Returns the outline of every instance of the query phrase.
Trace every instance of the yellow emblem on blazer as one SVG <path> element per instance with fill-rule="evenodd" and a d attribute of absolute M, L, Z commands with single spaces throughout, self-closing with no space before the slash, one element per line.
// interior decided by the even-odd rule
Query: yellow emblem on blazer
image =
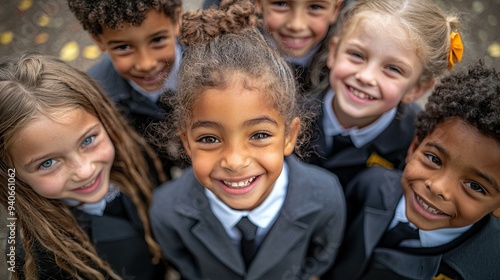
<path fill-rule="evenodd" d="M 431 280 L 453 280 L 453 279 L 441 273 L 440 274 L 432 278 L 434 279 Z"/>
<path fill-rule="evenodd" d="M 369 167 L 376 165 L 377 165 L 388 168 L 389 169 L 393 169 L 394 167 L 394 165 L 389 161 L 378 155 L 377 153 L 373 152 L 372 153 L 366 162 L 366 166 Z"/>

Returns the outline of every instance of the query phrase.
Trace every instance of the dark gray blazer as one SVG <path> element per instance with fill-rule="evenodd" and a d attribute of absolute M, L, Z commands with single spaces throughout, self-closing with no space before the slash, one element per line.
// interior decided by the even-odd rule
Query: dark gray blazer
<path fill-rule="evenodd" d="M 402 195 L 401 178 L 401 171 L 389 170 L 379 167 L 374 167 L 365 171 L 353 180 L 346 190 L 346 199 L 348 203 L 349 213 L 348 224 L 344 242 L 338 256 L 330 277 L 323 279 L 360 279 L 370 264 L 371 259 L 374 259 L 380 264 L 397 274 L 401 275 L 401 279 L 432 279 L 436 274 L 442 261 L 459 274 L 462 279 L 476 279 L 487 280 L 500 279 L 500 269 L 498 265 L 500 258 L 500 219 L 488 216 L 483 221 L 485 226 L 477 227 L 474 234 L 467 232 L 456 239 L 463 239 L 448 250 L 441 253 L 425 255 L 408 253 L 387 248 L 376 248 L 377 244 L 392 220 L 397 205 Z"/>
<path fill-rule="evenodd" d="M 311 140 L 307 145 L 307 149 L 314 152 L 305 161 L 325 168 L 337 175 L 342 186 L 346 187 L 352 178 L 372 164 L 368 160 L 372 154 L 376 154 L 392 164 L 394 169 L 403 169 L 407 152 L 415 133 L 415 121 L 418 113 L 422 110 L 416 103 L 408 104 L 400 104 L 396 116 L 385 130 L 372 141 L 359 148 L 352 146 L 332 156 L 331 155 L 332 151 L 327 149 L 325 137 L 323 130 L 323 110 L 322 101 L 327 90 L 319 98 L 321 101 L 319 105 L 317 101 L 311 101 L 306 105 L 318 112 L 312 135 Z"/>
<path fill-rule="evenodd" d="M 184 279 L 308 279 L 310 275 L 321 275 L 334 261 L 342 238 L 345 225 L 345 206 L 344 195 L 336 176 L 320 168 L 302 163 L 293 156 L 285 158 L 289 168 L 289 184 L 286 199 L 277 219 L 262 243 L 247 272 L 241 255 L 210 208 L 209 202 L 204 193 L 204 187 L 197 182 L 191 168 L 186 170 L 180 178 L 160 186 L 154 193 L 150 214 L 153 231 L 167 258 L 180 272 Z"/>

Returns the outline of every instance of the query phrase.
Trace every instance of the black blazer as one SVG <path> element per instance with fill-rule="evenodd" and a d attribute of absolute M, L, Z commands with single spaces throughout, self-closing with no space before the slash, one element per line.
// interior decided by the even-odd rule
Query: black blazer
<path fill-rule="evenodd" d="M 417 115 L 421 108 L 416 104 L 400 104 L 396 116 L 385 130 L 372 141 L 359 148 L 353 146 L 339 152 L 333 156 L 329 156 L 331 153 L 326 146 L 325 136 L 323 130 L 323 109 L 322 102 L 325 91 L 320 98 L 321 102 L 317 100 L 307 103 L 306 107 L 315 109 L 318 113 L 316 118 L 316 122 L 313 126 L 313 130 L 310 143 L 307 144 L 306 150 L 309 152 L 310 156 L 304 159 L 306 162 L 320 166 L 329 170 L 338 176 L 341 184 L 345 187 L 355 175 L 370 166 L 379 164 L 375 159 L 382 159 L 390 164 L 395 169 L 403 169 L 407 152 L 415 133 L 415 123 Z"/>
<path fill-rule="evenodd" d="M 361 279 L 368 270 L 372 269 L 373 260 L 393 277 L 384 279 L 432 279 L 438 272 L 442 272 L 443 267 L 448 268 L 460 279 L 487 279 L 491 280 L 500 279 L 500 270 L 497 263 L 500 258 L 500 219 L 488 215 L 456 239 L 447 244 L 432 248 L 436 251 L 431 253 L 431 248 L 418 248 L 406 250 L 398 250 L 387 248 L 378 248 L 377 244 L 385 232 L 394 216 L 396 207 L 402 195 L 401 176 L 402 172 L 397 170 L 390 170 L 380 167 L 374 167 L 366 170 L 352 180 L 352 184 L 347 187 L 346 198 L 348 205 L 348 222 L 344 241 L 342 245 L 336 262 L 328 276 L 321 279 Z"/>

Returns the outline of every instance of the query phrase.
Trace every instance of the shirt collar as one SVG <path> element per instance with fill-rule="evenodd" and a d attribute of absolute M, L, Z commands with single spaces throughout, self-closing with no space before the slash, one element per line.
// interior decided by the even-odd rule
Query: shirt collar
<path fill-rule="evenodd" d="M 265 200 L 256 208 L 250 211 L 244 211 L 232 209 L 223 202 L 211 191 L 205 188 L 205 194 L 209 201 L 211 209 L 223 226 L 226 231 L 227 232 L 231 231 L 243 216 L 248 216 L 249 220 L 260 228 L 266 229 L 276 218 L 285 200 L 288 184 L 288 168 L 286 162 L 284 162 L 282 171 L 275 183 L 273 189 Z"/>
<path fill-rule="evenodd" d="M 108 191 L 104 197 L 100 200 L 94 203 L 85 203 L 81 204 L 81 202 L 77 200 L 73 199 L 62 199 L 67 205 L 72 206 L 76 206 L 82 204 L 76 208 L 86 213 L 97 216 L 102 216 L 106 207 L 107 203 L 113 201 L 116 197 L 120 195 L 119 189 L 114 185 L 111 182 Z"/>
<path fill-rule="evenodd" d="M 458 228 L 445 228 L 433 230 L 423 230 L 419 229 L 419 235 L 421 247 L 434 247 L 446 244 L 450 242 L 468 230 L 473 226 L 471 224 L 467 226 Z M 402 196 L 397 206 L 396 210 L 395 215 L 389 227 L 390 228 L 395 227 L 398 222 L 402 222 L 409 223 L 412 228 L 418 228 L 409 221 L 406 215 L 406 205 L 405 198 L 406 197 Z"/>
<path fill-rule="evenodd" d="M 153 102 L 157 102 L 161 95 L 165 92 L 169 90 L 175 91 L 176 87 L 177 79 L 177 75 L 181 62 L 182 54 L 182 50 L 181 46 L 178 41 L 176 41 L 175 52 L 175 60 L 174 65 L 170 71 L 167 78 L 165 80 L 164 87 L 155 91 L 146 91 L 139 86 L 134 82 L 132 80 L 128 80 L 129 84 L 138 92 L 149 99 Z"/>
<path fill-rule="evenodd" d="M 349 135 L 355 147 L 359 148 L 372 141 L 388 127 L 396 115 L 397 109 L 393 108 L 379 117 L 375 122 L 365 127 L 360 129 L 356 127 L 345 129 L 339 122 L 333 110 L 332 104 L 334 93 L 330 88 L 324 98 L 323 109 L 324 114 L 323 117 L 323 129 L 326 137 L 330 138 L 339 134 L 345 136 Z"/>

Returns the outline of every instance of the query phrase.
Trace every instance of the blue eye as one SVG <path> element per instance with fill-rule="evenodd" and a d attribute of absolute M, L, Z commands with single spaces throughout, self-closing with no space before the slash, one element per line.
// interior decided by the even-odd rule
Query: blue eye
<path fill-rule="evenodd" d="M 39 168 L 42 169 L 47 169 L 53 166 L 57 161 L 52 159 L 50 159 L 45 161 L 41 164 L 40 164 Z"/>
<path fill-rule="evenodd" d="M 87 146 L 93 143 L 95 139 L 95 136 L 91 136 L 86 138 L 82 141 L 82 145 L 84 146 Z"/>

